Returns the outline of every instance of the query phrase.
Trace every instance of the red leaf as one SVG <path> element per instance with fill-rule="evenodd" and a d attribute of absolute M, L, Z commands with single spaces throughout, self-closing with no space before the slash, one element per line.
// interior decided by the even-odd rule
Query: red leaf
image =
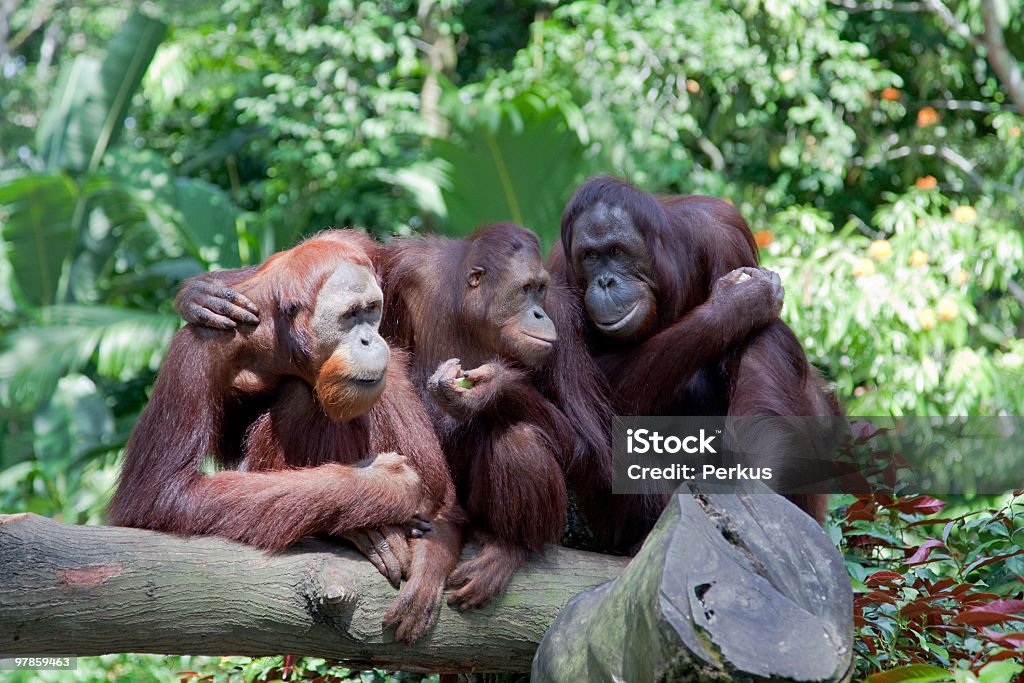
<path fill-rule="evenodd" d="M 997 624 L 1012 620 L 1013 616 L 1004 614 L 1000 612 L 996 612 L 980 610 L 976 611 L 976 608 L 963 612 L 955 617 L 951 622 L 969 625 L 977 627 Z"/>
<path fill-rule="evenodd" d="M 960 596 L 967 592 L 971 590 L 975 587 L 973 583 L 967 582 L 958 585 L 950 592 L 956 596 Z"/>
<path fill-rule="evenodd" d="M 1009 659 L 1014 659 L 1020 656 L 1020 652 L 1010 649 L 1006 649 L 986 656 L 987 662 L 992 662 L 1001 661 Z"/>
<path fill-rule="evenodd" d="M 1015 614 L 1024 612 L 1024 600 L 1009 599 L 1007 600 L 998 600 L 991 603 L 987 606 L 988 610 L 1001 612 L 1007 614 Z"/>
<path fill-rule="evenodd" d="M 974 607 L 959 614 L 951 620 L 951 623 L 960 623 L 975 626 L 985 626 L 1021 619 L 1015 615 L 1024 611 L 1024 600 L 997 600 L 982 606 Z"/>
<path fill-rule="evenodd" d="M 909 619 L 915 616 L 924 615 L 942 614 L 949 611 L 933 605 L 926 599 L 918 599 L 909 603 L 899 610 L 900 615 Z"/>
<path fill-rule="evenodd" d="M 924 563 L 927 560 L 933 549 L 944 546 L 942 541 L 932 539 L 926 541 L 919 546 L 911 557 L 904 561 L 906 565 L 912 565 Z"/>
<path fill-rule="evenodd" d="M 984 606 L 988 604 L 992 601 L 997 600 L 1000 596 L 994 593 L 980 592 L 962 596 L 961 603 L 966 606 Z"/>
<path fill-rule="evenodd" d="M 982 628 L 981 631 L 990 641 L 999 645 L 1013 649 L 1024 650 L 1024 633 L 1003 633 L 986 628 Z"/>
<path fill-rule="evenodd" d="M 936 498 L 925 496 L 920 496 L 915 504 L 915 508 L 921 512 L 927 514 L 934 514 L 942 510 L 946 505 L 945 501 Z"/>
<path fill-rule="evenodd" d="M 865 580 L 865 584 L 869 586 L 886 585 L 891 586 L 898 582 L 901 582 L 905 580 L 904 576 L 896 572 L 888 571 L 878 571 L 870 576 Z"/>
<path fill-rule="evenodd" d="M 871 421 L 861 419 L 851 424 L 851 434 L 854 436 L 858 443 L 863 444 L 873 437 L 879 434 L 885 434 L 890 430 L 883 428 L 876 427 Z"/>
<path fill-rule="evenodd" d="M 886 603 L 895 605 L 896 601 L 893 597 L 886 593 L 878 591 L 873 591 L 864 595 L 859 598 L 865 602 L 880 603 Z"/>
<path fill-rule="evenodd" d="M 849 522 L 861 520 L 866 521 L 873 521 L 876 516 L 874 504 L 866 501 L 858 500 L 848 507 L 844 518 Z"/>
<path fill-rule="evenodd" d="M 900 511 L 906 513 L 935 514 L 944 508 L 945 502 L 929 496 L 920 495 L 899 500 L 894 507 Z"/>

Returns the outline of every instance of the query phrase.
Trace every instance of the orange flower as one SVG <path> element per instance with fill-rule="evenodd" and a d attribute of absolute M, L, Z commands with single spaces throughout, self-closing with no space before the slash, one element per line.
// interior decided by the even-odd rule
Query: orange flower
<path fill-rule="evenodd" d="M 1015 125 L 1010 128 L 1008 132 L 1009 137 L 1014 138 L 1018 138 L 1021 134 L 1021 130 L 1020 126 Z"/>
<path fill-rule="evenodd" d="M 937 111 L 931 107 L 925 107 L 918 112 L 917 117 L 917 125 L 922 128 L 937 124 L 940 120 L 940 117 Z"/>
<path fill-rule="evenodd" d="M 958 307 L 955 301 L 949 297 L 944 297 L 937 303 L 937 310 L 939 319 L 945 321 L 953 320 L 958 315 Z"/>
<path fill-rule="evenodd" d="M 914 266 L 923 266 L 927 264 L 929 260 L 929 257 L 927 253 L 921 250 L 914 250 L 909 258 L 909 265 Z"/>
<path fill-rule="evenodd" d="M 969 279 L 969 272 L 963 269 L 960 269 L 957 275 L 957 282 L 959 286 L 963 286 Z"/>
<path fill-rule="evenodd" d="M 856 277 L 869 276 L 874 275 L 876 271 L 874 263 L 872 260 L 866 258 L 862 258 L 857 261 L 852 270 L 852 274 Z"/>
<path fill-rule="evenodd" d="M 934 328 L 936 321 L 935 313 L 931 308 L 926 308 L 919 311 L 917 315 L 917 319 L 922 329 L 927 330 Z"/>
<path fill-rule="evenodd" d="M 978 216 L 976 211 L 971 205 L 962 205 L 955 208 L 952 213 L 952 217 L 959 222 L 965 223 L 973 221 Z"/>
<path fill-rule="evenodd" d="M 928 175 L 918 179 L 915 183 L 916 187 L 923 190 L 934 189 L 937 185 L 937 181 L 934 176 Z"/>
<path fill-rule="evenodd" d="M 900 99 L 900 91 L 893 87 L 888 87 L 881 91 L 881 99 L 888 101 L 896 101 Z"/>
<path fill-rule="evenodd" d="M 868 249 L 868 255 L 873 258 L 878 260 L 882 260 L 890 258 L 893 252 L 892 248 L 889 242 L 883 239 L 884 240 L 876 240 L 871 243 Z"/>
<path fill-rule="evenodd" d="M 685 85 L 687 92 L 694 94 L 698 93 L 700 91 L 700 87 L 699 83 L 695 80 L 691 79 L 687 79 Z"/>
<path fill-rule="evenodd" d="M 770 246 L 775 240 L 774 232 L 767 230 L 761 230 L 754 234 L 756 244 L 760 248 L 764 248 Z"/>

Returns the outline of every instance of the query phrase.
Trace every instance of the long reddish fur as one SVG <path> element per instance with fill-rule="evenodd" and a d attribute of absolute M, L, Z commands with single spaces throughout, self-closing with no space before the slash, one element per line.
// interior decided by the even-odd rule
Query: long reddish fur
<path fill-rule="evenodd" d="M 484 295 L 499 295 L 486 289 L 494 279 L 500 279 L 504 263 L 517 250 L 531 250 L 540 264 L 539 246 L 533 233 L 512 224 L 497 224 L 480 229 L 467 239 L 428 238 L 397 240 L 385 247 L 380 264 L 384 288 L 385 310 L 382 328 L 389 339 L 413 352 L 412 380 L 425 396 L 427 380 L 442 361 L 456 356 L 467 370 L 488 362 L 501 367 L 500 396 L 468 421 L 455 421 L 425 397 L 436 430 L 447 455 L 459 493 L 473 526 L 498 543 L 535 552 L 561 538 L 567 506 L 564 472 L 576 466 L 577 440 L 571 421 L 538 388 L 539 374 L 519 366 L 514 358 L 501 357 L 490 340 L 494 330 L 482 330 L 460 317 L 461 297 L 465 291 L 469 260 L 485 267 Z"/>
<path fill-rule="evenodd" d="M 273 257 L 258 268 L 239 271 L 236 287 L 265 312 L 255 331 L 224 333 L 190 325 L 176 333 L 149 402 L 129 440 L 119 486 L 110 507 L 110 519 L 117 524 L 189 534 L 217 534 L 271 550 L 284 548 L 303 536 L 318 533 L 342 534 L 353 529 L 403 523 L 421 509 L 420 499 L 405 480 L 370 475 L 370 469 L 352 465 L 374 453 L 394 451 L 406 456 L 419 475 L 426 500 L 433 502 L 434 530 L 414 544 L 411 574 L 422 582 L 440 586 L 458 558 L 461 516 L 445 460 L 424 408 L 409 381 L 405 354 L 393 353 L 383 395 L 367 413 L 345 424 L 328 421 L 310 386 L 312 337 L 307 321 L 321 285 L 342 262 L 370 267 L 375 242 L 351 231 L 328 231 Z M 240 358 L 261 360 L 268 371 L 285 375 L 280 385 L 264 396 L 242 396 L 230 386 Z M 232 470 L 202 475 L 202 464 L 208 456 Z"/>

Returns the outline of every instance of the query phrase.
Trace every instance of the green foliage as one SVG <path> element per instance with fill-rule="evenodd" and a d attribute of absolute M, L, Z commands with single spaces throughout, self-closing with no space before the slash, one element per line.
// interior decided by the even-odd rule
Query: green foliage
<path fill-rule="evenodd" d="M 56 90 L 38 138 L 49 168 L 44 172 L 15 168 L 0 178 L 0 231 L 4 257 L 0 271 L 0 287 L 9 317 L 0 348 L 0 491 L 0 509 L 25 509 L 80 522 L 99 521 L 114 479 L 116 457 L 140 410 L 178 319 L 168 313 L 175 286 L 183 278 L 213 266 L 234 267 L 255 250 L 238 232 L 239 213 L 221 189 L 197 178 L 179 176 L 153 151 L 111 147 L 123 129 L 129 105 L 166 27 L 160 22 L 134 12 L 111 39 L 104 58 L 79 56 Z"/>
<path fill-rule="evenodd" d="M 79 195 L 79 188 L 70 178 L 62 174 L 47 175 L 42 174 L 18 177 L 0 187 L 0 215 L 3 219 L 2 232 L 7 259 L 21 296 L 30 304 L 39 305 L 55 301 L 60 280 L 74 245 L 73 216 Z"/>
<path fill-rule="evenodd" d="M 1024 642 L 1024 600 L 1018 599 L 1024 579 L 1024 499 L 1019 492 L 1001 498 L 992 509 L 985 506 L 985 501 L 964 502 L 969 511 L 952 512 L 943 501 L 928 497 L 849 496 L 840 501 L 830 531 L 841 543 L 856 593 L 854 608 L 858 674 L 883 671 L 867 678 L 873 683 L 892 681 L 1012 681 L 1024 668 L 1018 658 Z"/>
<path fill-rule="evenodd" d="M 509 221 L 531 228 L 537 233 L 546 248 L 558 239 L 561 211 L 582 174 L 583 146 L 577 136 L 569 129 L 565 112 L 557 106 L 551 106 L 538 92 L 527 92 L 511 101 L 494 104 L 477 101 L 463 109 L 452 138 L 434 142 L 434 149 L 443 169 L 442 194 L 447 213 L 445 233 L 465 236 L 482 223 Z"/>
<path fill-rule="evenodd" d="M 1020 0 L 948 2 L 949 14 L 935 12 L 936 3 L 740 0 L 602 2 L 505 0 L 414 2 L 236 0 L 135 3 L 0 3 L 0 235 L 0 511 L 29 510 L 78 522 L 101 521 L 120 449 L 145 401 L 168 340 L 178 325 L 170 304 L 179 281 L 202 270 L 252 264 L 327 226 L 356 226 L 383 237 L 433 231 L 464 235 L 482 221 L 514 220 L 536 230 L 546 246 L 556 239 L 561 207 L 581 178 L 598 173 L 623 174 L 652 192 L 708 193 L 733 201 L 754 228 L 765 265 L 781 272 L 787 291 L 783 314 L 850 414 L 1024 414 L 1024 109 L 993 65 L 982 13 L 992 6 L 1014 65 L 1024 61 L 1024 6 Z M 944 524 L 907 501 L 842 501 L 834 536 L 845 545 L 858 586 L 859 674 L 890 670 L 871 680 L 1007 681 L 1014 675 L 1006 624 L 953 623 L 961 613 L 1000 598 L 1019 599 L 1020 504 L 968 502 Z M 182 660 L 163 668 L 140 656 L 89 659 L 80 678 L 170 680 Z M 278 676 L 284 663 L 279 659 L 196 663 L 220 681 Z M 389 673 L 330 672 L 327 662 L 294 662 L 309 674 L 383 681 Z M 926 562 L 909 562 L 926 541 L 935 541 Z"/>
<path fill-rule="evenodd" d="M 48 109 L 37 132 L 37 147 L 48 168 L 62 168 L 74 171 L 95 170 L 108 147 L 114 143 L 122 130 L 131 100 L 159 44 L 166 35 L 166 25 L 135 11 L 126 21 L 117 35 L 109 43 L 103 61 L 81 54 L 62 71 Z"/>
<path fill-rule="evenodd" d="M 322 683 L 439 683 L 439 674 L 426 675 L 379 670 L 357 671 L 320 658 L 278 657 L 249 658 L 243 657 L 169 656 L 122 654 L 78 658 L 76 669 L 69 671 L 19 671 L 7 673 L 4 680 L 10 683 L 100 683 L 186 683 L 190 681 L 209 681 L 213 683 L 245 683 L 313 680 Z"/>

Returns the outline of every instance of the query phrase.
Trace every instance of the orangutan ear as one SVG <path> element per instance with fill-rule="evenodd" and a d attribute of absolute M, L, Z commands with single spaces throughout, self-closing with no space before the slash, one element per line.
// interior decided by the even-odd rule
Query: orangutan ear
<path fill-rule="evenodd" d="M 484 268 L 479 266 L 471 269 L 467 277 L 467 282 L 470 287 L 474 288 L 478 286 L 485 272 L 486 272 Z"/>

